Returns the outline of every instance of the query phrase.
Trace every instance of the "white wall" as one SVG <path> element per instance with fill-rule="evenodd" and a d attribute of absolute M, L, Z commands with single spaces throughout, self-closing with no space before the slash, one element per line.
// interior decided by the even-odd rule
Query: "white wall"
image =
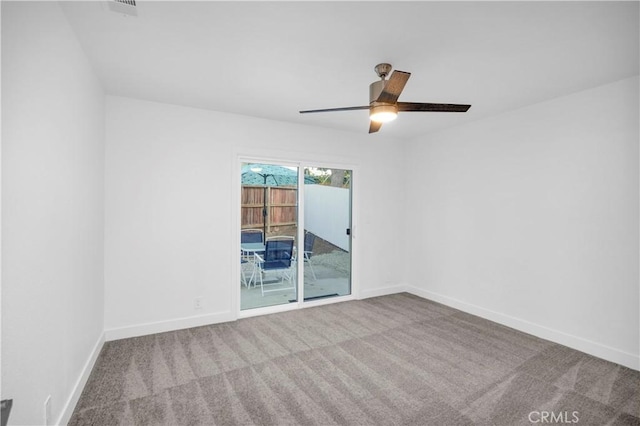
<path fill-rule="evenodd" d="M 10 398 L 14 400 L 10 424 L 44 424 L 44 399 L 51 394 L 51 424 L 73 409 L 76 387 L 101 342 L 103 334 L 103 274 L 104 94 L 58 4 L 53 2 L 2 2 L 2 283 L 2 399 Z"/>
<path fill-rule="evenodd" d="M 397 239 L 397 223 L 390 223 L 387 218 L 401 215 L 402 192 L 397 190 L 401 181 L 379 171 L 386 168 L 399 169 L 402 157 L 396 142 L 367 135 L 365 126 L 362 134 L 349 133 L 119 97 L 107 96 L 105 272 L 106 290 L 105 323 L 108 339 L 182 326 L 233 319 L 237 312 L 232 300 L 239 284 L 234 281 L 237 259 L 234 249 L 238 237 L 239 169 L 238 155 L 247 155 L 282 160 L 313 160 L 315 166 L 325 161 L 357 166 L 357 184 L 355 194 L 360 211 L 355 236 L 361 239 L 360 252 L 354 254 L 355 260 L 379 258 L 383 246 L 397 247 L 391 253 L 399 253 L 402 245 Z M 402 258 L 398 255 L 393 259 L 360 265 L 361 296 L 400 284 Z M 380 190 L 396 197 L 384 209 L 374 209 Z M 194 311 L 194 297 L 204 297 L 204 309 Z"/>
<path fill-rule="evenodd" d="M 350 251 L 350 239 L 345 230 L 350 227 L 350 210 L 351 206 L 350 197 L 350 189 L 327 186 L 323 185 L 307 184 L 304 188 L 304 204 L 305 202 L 304 214 L 305 218 L 304 223 L 305 229 L 321 238 L 346 251 Z"/>
<path fill-rule="evenodd" d="M 408 244 L 407 280 L 417 293 L 618 362 L 638 368 L 639 335 L 638 232 L 639 209 L 638 162 L 639 120 L 638 77 L 625 80 L 420 138 L 407 145 L 407 189 L 406 240 Z"/>

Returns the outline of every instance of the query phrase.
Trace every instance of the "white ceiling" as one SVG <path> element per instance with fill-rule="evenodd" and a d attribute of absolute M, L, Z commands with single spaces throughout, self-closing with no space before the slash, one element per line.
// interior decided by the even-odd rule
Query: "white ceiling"
<path fill-rule="evenodd" d="M 368 85 L 377 79 L 373 69 L 377 63 L 388 62 L 398 69 L 413 73 L 399 100 L 415 102 L 472 103 L 468 113 L 402 113 L 395 122 L 384 125 L 379 135 L 408 138 L 639 74 L 639 2 L 233 2 L 139 1 L 137 18 L 111 12 L 104 2 L 64 2 L 63 8 L 108 94 L 112 94 L 285 121 L 367 133 L 368 127 L 367 111 L 358 111 L 300 115 L 299 110 L 368 104 Z"/>

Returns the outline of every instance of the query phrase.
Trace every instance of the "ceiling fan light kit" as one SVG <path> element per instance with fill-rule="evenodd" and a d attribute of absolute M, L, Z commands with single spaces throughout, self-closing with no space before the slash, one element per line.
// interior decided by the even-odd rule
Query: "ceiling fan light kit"
<path fill-rule="evenodd" d="M 396 105 L 388 104 L 380 104 L 378 105 L 372 105 L 370 109 L 370 120 L 379 123 L 386 123 L 392 121 L 396 119 L 398 110 Z"/>
<path fill-rule="evenodd" d="M 312 110 L 299 111 L 301 114 L 310 113 L 340 111 L 363 110 L 368 109 L 370 121 L 369 133 L 377 132 L 381 127 L 383 123 L 389 122 L 395 120 L 399 111 L 408 112 L 412 111 L 417 112 L 465 112 L 472 106 L 464 104 L 442 104 L 428 103 L 398 102 L 397 100 L 408 80 L 411 74 L 407 72 L 396 70 L 393 72 L 388 80 L 386 78 L 389 74 L 392 68 L 391 64 L 385 63 L 380 63 L 374 68 L 380 80 L 372 83 L 369 87 L 369 106 L 359 106 Z"/>

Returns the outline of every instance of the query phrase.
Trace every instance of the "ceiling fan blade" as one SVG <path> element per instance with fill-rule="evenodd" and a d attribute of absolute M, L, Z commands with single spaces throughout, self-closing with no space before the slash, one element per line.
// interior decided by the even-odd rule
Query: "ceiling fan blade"
<path fill-rule="evenodd" d="M 397 102 L 398 111 L 419 111 L 442 112 L 466 112 L 472 105 L 460 104 L 449 104 L 427 103 L 401 102 Z"/>
<path fill-rule="evenodd" d="M 392 73 L 390 77 L 386 83 L 384 88 L 378 97 L 376 102 L 391 103 L 395 103 L 403 90 L 411 74 L 411 73 L 396 70 Z"/>
<path fill-rule="evenodd" d="M 328 112 L 337 111 L 341 111 L 362 110 L 367 110 L 371 107 L 367 105 L 368 106 L 359 106 L 347 107 L 333 108 L 325 109 L 309 110 L 299 111 L 300 114 L 309 113 Z"/>
<path fill-rule="evenodd" d="M 373 121 L 370 121 L 369 133 L 374 133 L 380 130 L 382 123 Z"/>

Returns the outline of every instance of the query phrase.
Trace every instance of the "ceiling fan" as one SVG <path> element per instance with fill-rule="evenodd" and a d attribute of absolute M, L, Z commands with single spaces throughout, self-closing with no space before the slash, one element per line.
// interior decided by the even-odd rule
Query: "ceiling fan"
<path fill-rule="evenodd" d="M 386 78 L 393 66 L 385 62 L 375 66 L 375 71 L 381 80 L 372 83 L 369 87 L 369 95 L 370 103 L 366 106 L 358 106 L 300 111 L 301 114 L 310 113 L 340 111 L 362 110 L 369 109 L 370 122 L 369 133 L 373 133 L 379 131 L 383 123 L 394 120 L 397 116 L 398 112 L 407 112 L 411 111 L 424 112 L 466 112 L 472 105 L 458 104 L 420 103 L 410 102 L 398 102 L 397 100 L 409 78 L 412 73 L 396 70 L 392 73 L 387 81 Z"/>

